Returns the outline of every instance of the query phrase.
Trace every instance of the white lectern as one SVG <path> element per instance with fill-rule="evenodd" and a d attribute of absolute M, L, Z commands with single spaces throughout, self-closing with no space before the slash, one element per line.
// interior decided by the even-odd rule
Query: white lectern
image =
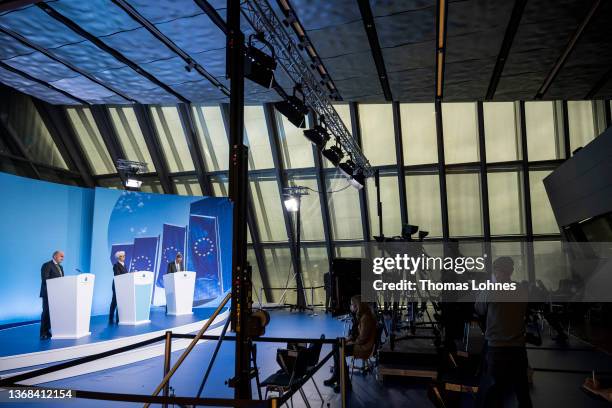
<path fill-rule="evenodd" d="M 167 315 L 185 315 L 192 314 L 192 307 L 194 295 L 196 273 L 191 271 L 183 271 L 163 275 L 167 309 Z"/>
<path fill-rule="evenodd" d="M 92 304 L 95 275 L 88 273 L 66 276 L 47 280 L 47 290 L 49 305 L 51 327 L 53 339 L 74 339 L 90 335 L 89 327 Z"/>
<path fill-rule="evenodd" d="M 119 314 L 119 325 L 136 325 L 150 322 L 149 318 L 153 283 L 153 273 L 148 271 L 139 271 L 115 276 L 114 281 Z"/>

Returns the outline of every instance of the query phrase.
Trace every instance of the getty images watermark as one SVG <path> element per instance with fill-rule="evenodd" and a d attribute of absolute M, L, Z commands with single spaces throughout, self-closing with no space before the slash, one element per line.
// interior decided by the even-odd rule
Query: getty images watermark
<path fill-rule="evenodd" d="M 528 300 L 532 302 L 612 302 L 612 243 L 520 242 L 478 242 L 446 243 L 426 242 L 408 242 L 366 243 L 363 249 L 365 257 L 361 263 L 361 295 L 368 302 L 438 301 L 457 302 L 473 302 L 484 292 L 495 301 L 508 302 Z M 503 269 L 511 274 L 500 280 L 493 266 L 498 258 L 503 258 Z"/>

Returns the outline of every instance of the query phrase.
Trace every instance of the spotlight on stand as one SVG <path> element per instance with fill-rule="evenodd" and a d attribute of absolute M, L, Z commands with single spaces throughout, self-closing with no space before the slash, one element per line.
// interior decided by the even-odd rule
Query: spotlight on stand
<path fill-rule="evenodd" d="M 147 164 L 143 162 L 139 162 L 122 159 L 118 159 L 116 163 L 116 167 L 127 189 L 137 190 L 141 188 L 142 181 L 138 179 L 137 175 L 147 172 Z"/>
<path fill-rule="evenodd" d="M 268 89 L 272 87 L 274 80 L 274 72 L 277 65 L 275 57 L 274 48 L 264 38 L 263 33 L 259 33 L 250 35 L 248 45 L 246 46 L 244 60 L 244 67 L 245 77 L 263 87 Z M 271 56 L 253 45 L 253 39 L 266 46 L 271 52 Z"/>
<path fill-rule="evenodd" d="M 339 145 L 340 144 L 338 138 L 336 141 L 336 145 L 334 145 L 322 151 L 322 155 L 328 159 L 334 166 L 338 166 L 344 155 Z"/>
<path fill-rule="evenodd" d="M 300 85 L 296 85 L 293 90 L 293 95 L 287 96 L 286 100 L 278 102 L 274 104 L 276 110 L 282 114 L 295 126 L 299 128 L 305 128 L 305 118 L 308 113 L 308 109 L 305 103 L 305 98 Z M 297 93 L 301 94 L 301 98 L 296 96 Z"/>
<path fill-rule="evenodd" d="M 292 212 L 297 212 L 299 209 L 299 203 L 298 199 L 294 196 L 287 196 L 284 201 L 284 204 L 287 211 Z"/>
<path fill-rule="evenodd" d="M 326 128 L 320 125 L 317 125 L 310 129 L 304 130 L 304 136 L 320 149 L 323 148 L 330 138 L 330 136 Z M 323 120 L 321 123 L 324 124 Z"/>

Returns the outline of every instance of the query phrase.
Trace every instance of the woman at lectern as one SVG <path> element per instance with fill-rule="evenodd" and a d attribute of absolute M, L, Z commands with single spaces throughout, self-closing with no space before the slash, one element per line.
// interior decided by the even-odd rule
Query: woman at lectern
<path fill-rule="evenodd" d="M 115 257 L 117 261 L 113 266 L 113 272 L 114 276 L 115 276 L 127 273 L 127 270 L 124 264 L 125 258 L 125 251 L 119 251 L 115 253 Z M 112 293 L 113 291 L 112 299 L 110 307 L 109 316 L 109 324 L 114 324 L 115 314 L 117 323 L 119 322 L 116 295 L 114 283 L 114 279 L 113 278 Z"/>

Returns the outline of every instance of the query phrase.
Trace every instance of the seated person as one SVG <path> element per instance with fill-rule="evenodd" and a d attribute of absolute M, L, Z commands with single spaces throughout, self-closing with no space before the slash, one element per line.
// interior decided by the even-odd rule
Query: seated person
<path fill-rule="evenodd" d="M 377 324 L 375 316 L 370 307 L 367 303 L 361 302 L 361 297 L 357 295 L 351 298 L 350 311 L 355 314 L 354 326 L 351 331 L 351 335 L 346 339 L 345 356 L 353 356 L 356 358 L 365 359 L 369 358 L 375 345 L 377 332 Z M 324 385 L 334 387 L 334 392 L 340 392 L 339 382 L 340 378 L 340 355 L 338 345 L 334 345 L 334 369 L 332 377 L 324 382 Z M 346 383 L 350 387 L 348 372 L 348 368 L 345 361 L 341 362 L 345 365 Z"/>

